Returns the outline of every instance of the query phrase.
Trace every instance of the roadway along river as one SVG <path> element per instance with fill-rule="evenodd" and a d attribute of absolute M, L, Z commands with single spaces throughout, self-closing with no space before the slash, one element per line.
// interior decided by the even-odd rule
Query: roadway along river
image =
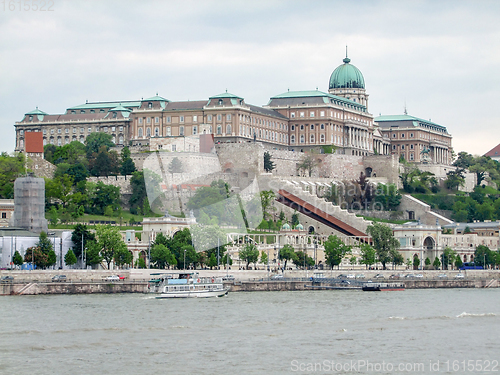
<path fill-rule="evenodd" d="M 500 288 L 490 289 L 454 289 L 408 290 L 401 292 L 324 291 L 231 293 L 227 297 L 212 299 L 158 300 L 142 294 L 88 295 L 0 296 L 0 374 L 11 374 L 281 374 L 298 373 L 389 374 L 417 373 L 422 374 L 463 374 L 500 373 Z"/>

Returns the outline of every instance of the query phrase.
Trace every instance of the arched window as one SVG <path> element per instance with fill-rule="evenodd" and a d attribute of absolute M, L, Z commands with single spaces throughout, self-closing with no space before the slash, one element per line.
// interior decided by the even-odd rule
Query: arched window
<path fill-rule="evenodd" d="M 217 128 L 217 133 L 218 135 L 222 134 L 222 130 L 220 125 L 218 125 Z"/>
<path fill-rule="evenodd" d="M 143 128 L 139 128 L 138 131 L 138 137 L 141 138 L 143 137 Z"/>
<path fill-rule="evenodd" d="M 325 136 L 326 135 L 322 134 L 320 136 L 320 143 L 325 143 Z"/>
<path fill-rule="evenodd" d="M 290 141 L 293 145 L 295 142 L 295 135 L 291 135 L 290 137 Z"/>
<path fill-rule="evenodd" d="M 304 135 L 300 135 L 300 143 L 304 143 L 305 139 L 304 141 Z"/>
<path fill-rule="evenodd" d="M 159 136 L 159 129 L 157 126 L 155 129 L 155 136 Z"/>
<path fill-rule="evenodd" d="M 119 144 L 123 144 L 124 139 L 122 135 L 119 136 L 119 141 L 118 142 Z M 81 139 L 83 139 L 82 136 Z"/>
<path fill-rule="evenodd" d="M 180 136 L 184 136 L 184 126 L 180 126 L 179 129 L 179 134 Z"/>
<path fill-rule="evenodd" d="M 149 128 L 146 128 L 146 136 L 149 137 L 151 136 L 151 128 L 147 127 Z"/>
<path fill-rule="evenodd" d="M 232 133 L 231 130 L 231 126 L 229 123 L 226 127 L 226 134 L 229 135 Z"/>
<path fill-rule="evenodd" d="M 315 136 L 316 135 L 312 134 L 310 136 L 310 143 L 315 143 Z"/>

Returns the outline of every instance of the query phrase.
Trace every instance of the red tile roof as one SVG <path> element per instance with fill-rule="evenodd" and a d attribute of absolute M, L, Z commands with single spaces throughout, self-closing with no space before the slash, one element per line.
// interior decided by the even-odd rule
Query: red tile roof
<path fill-rule="evenodd" d="M 495 157 L 500 157 L 500 144 L 499 144 L 485 154 L 484 155 L 484 156 Z"/>

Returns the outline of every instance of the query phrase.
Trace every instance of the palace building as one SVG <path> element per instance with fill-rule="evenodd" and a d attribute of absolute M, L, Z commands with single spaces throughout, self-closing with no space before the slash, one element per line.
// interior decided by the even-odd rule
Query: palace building
<path fill-rule="evenodd" d="M 417 119 L 413 123 L 399 122 L 397 133 L 384 117 L 375 118 L 368 111 L 368 96 L 363 75 L 346 57 L 330 76 L 327 93 L 318 90 L 304 91 L 290 91 L 271 97 L 267 105 L 257 106 L 245 103 L 244 98 L 227 92 L 197 101 L 172 101 L 157 94 L 150 98 L 132 101 L 90 102 L 69 108 L 62 114 L 47 114 L 39 109 L 26 113 L 22 120 L 15 123 L 17 152 L 26 152 L 26 133 L 37 132 L 42 134 L 43 144 L 65 145 L 73 141 L 84 142 L 87 136 L 95 131 L 110 134 L 115 145 L 148 146 L 174 152 L 175 143 L 167 140 L 176 137 L 184 137 L 202 134 L 213 134 L 216 143 L 259 142 L 270 148 L 298 151 L 317 149 L 325 153 L 335 149 L 335 153 L 360 156 L 397 153 L 412 161 L 419 161 L 420 146 L 430 147 L 434 162 L 450 163 L 451 137 L 444 127 Z M 404 141 L 413 138 L 420 141 L 413 144 Z M 412 133 L 406 128 L 411 125 L 417 128 Z"/>

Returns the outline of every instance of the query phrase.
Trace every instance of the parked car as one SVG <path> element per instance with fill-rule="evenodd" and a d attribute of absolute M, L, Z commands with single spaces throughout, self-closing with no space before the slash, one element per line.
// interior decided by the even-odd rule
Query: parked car
<path fill-rule="evenodd" d="M 447 274 L 440 274 L 439 273 L 438 278 L 447 278 L 448 277 Z"/>
<path fill-rule="evenodd" d="M 342 280 L 340 284 L 343 285 L 350 285 L 350 281 L 346 280 Z"/>
<path fill-rule="evenodd" d="M 409 278 L 415 278 L 415 275 L 413 274 L 408 274 L 404 277 Z"/>
<path fill-rule="evenodd" d="M 236 278 L 232 275 L 229 275 L 222 277 L 222 280 L 225 281 L 234 281 L 235 279 Z"/>
<path fill-rule="evenodd" d="M 353 274 L 349 274 L 345 277 L 348 279 L 354 279 L 355 277 L 355 275 Z"/>
<path fill-rule="evenodd" d="M 341 274 L 336 277 L 339 279 L 343 279 L 347 278 L 347 276 L 343 274 Z"/>
<path fill-rule="evenodd" d="M 107 276 L 105 279 L 105 280 L 110 281 L 119 281 L 120 279 L 119 277 L 115 275 L 110 275 L 112 276 Z"/>
<path fill-rule="evenodd" d="M 365 279 L 365 275 L 363 274 L 357 274 L 356 277 L 356 279 Z"/>
<path fill-rule="evenodd" d="M 401 277 L 397 274 L 393 274 L 388 278 L 391 279 L 398 279 Z"/>
<path fill-rule="evenodd" d="M 121 275 L 117 275 L 120 280 L 124 280 L 125 278 L 125 276 Z"/>
<path fill-rule="evenodd" d="M 280 280 L 284 279 L 284 276 L 280 274 L 276 275 L 274 275 L 270 278 L 273 280 Z"/>
<path fill-rule="evenodd" d="M 65 282 L 67 280 L 67 276 L 65 275 L 57 275 L 53 276 L 51 280 L 54 282 Z"/>
<path fill-rule="evenodd" d="M 373 278 L 379 279 L 383 279 L 386 277 L 382 274 L 378 274 Z"/>
<path fill-rule="evenodd" d="M 2 276 L 0 280 L 3 283 L 12 282 L 14 278 L 12 277 L 14 276 Z"/>
<path fill-rule="evenodd" d="M 415 278 L 423 278 L 424 277 L 423 274 L 417 274 L 416 273 Z"/>
<path fill-rule="evenodd" d="M 464 275 L 465 274 L 459 273 L 455 275 L 455 278 L 460 278 L 461 279 L 465 278 Z"/>

